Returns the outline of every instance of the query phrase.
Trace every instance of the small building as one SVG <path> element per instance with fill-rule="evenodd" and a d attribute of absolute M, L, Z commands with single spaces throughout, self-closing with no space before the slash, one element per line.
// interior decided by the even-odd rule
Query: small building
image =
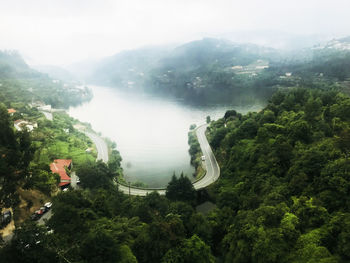
<path fill-rule="evenodd" d="M 41 105 L 43 106 L 39 106 L 38 109 L 38 110 L 42 111 L 51 112 L 52 107 L 50 106 L 52 105 Z"/>
<path fill-rule="evenodd" d="M 36 122 L 30 122 L 23 120 L 17 120 L 14 122 L 14 126 L 16 130 L 21 131 L 25 128 L 29 130 L 30 132 L 34 130 L 34 128 L 37 128 L 38 126 Z"/>
<path fill-rule="evenodd" d="M 16 113 L 16 110 L 12 108 L 11 108 L 9 109 L 8 110 L 8 114 L 12 115 L 11 116 L 15 113 Z"/>
<path fill-rule="evenodd" d="M 53 163 L 50 164 L 50 168 L 52 173 L 54 173 L 59 174 L 60 178 L 60 182 L 59 185 L 60 187 L 64 187 L 70 184 L 71 183 L 71 179 L 68 175 L 66 171 L 66 169 L 71 170 L 72 168 L 72 160 L 68 159 L 55 159 Z"/>
<path fill-rule="evenodd" d="M 291 77 L 292 76 L 292 72 L 288 72 L 286 73 L 285 74 L 286 77 Z"/>
<path fill-rule="evenodd" d="M 235 65 L 237 66 L 232 66 L 231 69 L 234 70 L 242 70 L 243 68 L 243 66 L 239 65 Z"/>
<path fill-rule="evenodd" d="M 270 67 L 267 65 L 260 65 L 262 66 L 257 66 L 254 68 L 259 69 L 267 69 Z"/>

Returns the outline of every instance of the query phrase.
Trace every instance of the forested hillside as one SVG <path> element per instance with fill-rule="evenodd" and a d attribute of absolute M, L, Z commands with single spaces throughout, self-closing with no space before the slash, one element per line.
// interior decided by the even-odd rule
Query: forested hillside
<path fill-rule="evenodd" d="M 64 108 L 81 103 L 84 101 L 90 100 L 92 95 L 88 88 L 78 89 L 73 85 L 54 80 L 47 75 L 40 73 L 29 67 L 18 53 L 13 51 L 0 51 L 0 101 L 4 103 L 8 106 L 12 103 L 19 102 L 24 102 L 29 103 L 33 101 L 41 101 L 56 108 Z"/>
<path fill-rule="evenodd" d="M 214 236 L 214 249 L 218 249 L 226 262 L 348 262 L 350 258 L 349 248 L 350 234 L 350 177 L 349 170 L 350 130 L 350 98 L 337 92 L 300 89 L 294 89 L 285 92 L 281 91 L 274 94 L 267 106 L 260 113 L 253 113 L 243 116 L 233 111 L 227 112 L 224 118 L 212 123 L 209 134 L 211 141 L 220 164 L 222 177 L 214 188 L 220 215 L 225 219 L 218 223 L 220 231 Z"/>
<path fill-rule="evenodd" d="M 272 87 L 263 80 L 267 77 L 262 74 L 264 69 L 268 68 L 270 60 L 278 57 L 278 52 L 272 49 L 265 48 L 254 45 L 246 44 L 236 44 L 228 41 L 215 39 L 203 39 L 203 40 L 191 42 L 176 48 L 169 56 L 160 60 L 158 66 L 152 69 L 146 81 L 146 87 L 154 93 L 183 99 L 189 103 L 205 104 L 208 103 L 229 103 L 242 105 L 247 104 L 252 104 L 264 101 L 271 95 L 273 91 Z"/>
<path fill-rule="evenodd" d="M 334 50 L 301 64 L 295 63 L 267 62 L 262 51 L 254 53 L 247 47 L 233 47 L 231 43 L 203 40 L 177 49 L 173 55 L 159 60 L 145 78 L 144 83 L 152 82 L 153 92 L 161 93 L 158 88 L 171 96 L 180 97 L 189 102 L 196 102 L 195 97 L 206 103 L 215 101 L 235 103 L 234 94 L 241 101 L 254 103 L 256 94 L 263 99 L 277 89 L 260 112 L 243 115 L 233 110 L 227 111 L 222 119 L 211 122 L 207 134 L 221 169 L 221 178 L 210 187 L 196 192 L 187 177 L 174 175 L 167 188 L 165 197 L 153 192 L 145 197 L 128 196 L 119 192 L 115 181 L 123 175 L 120 166 L 121 158 L 116 148 L 110 149 L 112 157 L 110 163 L 95 162 L 95 153 L 89 140 L 73 126 L 79 123 L 64 114 L 55 114 L 53 121 L 46 120 L 36 108 L 29 107 L 28 103 L 34 98 L 56 106 L 74 105 L 75 101 L 57 95 L 63 93 L 81 102 L 88 98 L 40 74 L 34 77 L 17 69 L 33 71 L 23 64 L 17 55 L 7 54 L 3 60 L 10 70 L 0 78 L 0 98 L 6 105 L 0 104 L 0 121 L 3 128 L 0 140 L 0 202 L 3 207 L 16 206 L 21 202 L 17 191 L 21 188 L 33 188 L 52 196 L 59 179 L 50 173 L 47 165 L 55 158 L 74 158 L 75 169 L 81 181 L 81 188 L 58 193 L 52 197 L 52 216 L 43 227 L 28 219 L 17 227 L 11 242 L 1 245 L 0 258 L 6 262 L 196 262 L 205 262 L 334 263 L 350 262 L 350 161 L 350 97 L 339 92 L 348 75 L 339 71 L 348 61 L 346 50 Z M 31 133 L 13 131 L 13 121 L 20 117 L 37 122 L 38 128 Z M 201 173 L 201 155 L 194 136 L 190 135 L 189 141 L 192 162 Z M 203 211 L 198 207 L 209 200 L 211 208 Z M 13 106 L 17 111 L 11 117 L 6 111 Z M 130 71 L 130 77 L 139 71 Z M 127 82 L 130 89 L 134 84 Z M 233 51 L 238 57 L 231 57 Z"/>
<path fill-rule="evenodd" d="M 225 40 L 207 38 L 191 42 L 174 48 L 166 47 L 156 47 L 122 52 L 111 57 L 102 60 L 95 64 L 95 68 L 85 76 L 86 80 L 96 84 L 112 86 L 116 88 L 132 91 L 143 92 L 185 100 L 186 103 L 197 104 L 226 103 L 233 103 L 238 105 L 251 104 L 267 100 L 273 92 L 272 85 L 266 81 L 267 76 L 260 74 L 269 65 L 269 61 L 280 57 L 279 52 L 272 49 L 250 44 L 238 44 Z"/>
<path fill-rule="evenodd" d="M 202 190 L 196 194 L 187 177 L 173 178 L 169 184 L 165 198 L 153 192 L 144 198 L 124 195 L 119 192 L 113 182 L 117 175 L 111 167 L 99 162 L 83 166 L 77 170 L 84 189 L 58 194 L 53 201 L 53 215 L 47 225 L 49 229 L 27 222 L 18 229 L 12 242 L 0 251 L 1 257 L 16 262 L 43 262 L 43 257 L 51 262 L 240 262 L 286 262 L 290 263 L 311 262 L 349 262 L 350 220 L 350 181 L 348 156 L 350 148 L 350 98 L 338 92 L 301 89 L 278 91 L 261 112 L 242 115 L 232 110 L 226 112 L 224 118 L 211 123 L 208 134 L 221 168 L 221 177 L 208 191 Z M 216 203 L 217 208 L 205 215 L 196 211 L 195 207 L 207 199 Z"/>
<path fill-rule="evenodd" d="M 87 81 L 97 84 L 110 86 L 130 91 L 145 92 L 168 97 L 181 99 L 190 104 L 212 104 L 223 103 L 237 105 L 250 105 L 258 103 L 266 103 L 275 90 L 281 87 L 297 87 L 322 88 L 337 84 L 339 89 L 345 88 L 349 90 L 349 84 L 344 82 L 350 77 L 349 64 L 349 42 L 347 38 L 330 41 L 326 44 L 304 49 L 285 52 L 250 44 L 239 44 L 219 39 L 207 38 L 201 40 L 190 42 L 172 49 L 156 47 L 122 52 L 98 62 L 85 77 Z"/>

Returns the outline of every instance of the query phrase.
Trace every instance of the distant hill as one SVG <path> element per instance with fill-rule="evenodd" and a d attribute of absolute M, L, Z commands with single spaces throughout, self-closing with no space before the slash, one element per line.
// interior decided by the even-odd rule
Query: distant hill
<path fill-rule="evenodd" d="M 293 87 L 302 85 L 315 88 L 323 86 L 329 86 L 329 82 L 348 80 L 350 76 L 350 37 L 340 39 L 336 39 L 306 48 L 297 50 L 281 51 L 253 44 L 241 44 L 222 39 L 208 38 L 191 42 L 172 48 L 153 47 L 135 50 L 125 51 L 93 63 L 87 64 L 89 70 L 85 72 L 84 79 L 89 83 L 114 87 L 120 89 L 146 92 L 163 96 L 181 99 L 188 103 L 197 104 L 226 103 L 240 105 L 253 104 L 266 101 L 275 90 L 282 87 Z M 293 77 L 284 77 L 288 73 L 292 73 Z M 81 64 L 78 68 L 85 68 Z"/>
<path fill-rule="evenodd" d="M 20 54 L 16 51 L 0 51 L 0 78 L 14 78 L 21 77 L 19 78 L 28 77 L 33 77 L 38 76 L 38 72 L 35 71 L 28 66 L 23 59 Z"/>
<path fill-rule="evenodd" d="M 213 103 L 222 102 L 243 104 L 255 102 L 254 96 L 262 91 L 255 92 L 256 87 L 249 89 L 246 82 L 252 82 L 247 78 L 256 76 L 267 67 L 271 59 L 278 59 L 280 55 L 276 50 L 251 44 L 237 44 L 230 41 L 219 39 L 208 38 L 191 42 L 174 48 L 164 47 L 152 47 L 122 52 L 97 62 L 89 74 L 85 74 L 85 79 L 90 83 L 105 85 L 127 90 L 142 91 L 178 98 L 193 103 Z M 246 95 L 245 99 L 241 100 Z"/>
<path fill-rule="evenodd" d="M 146 83 L 146 87 L 154 92 L 177 97 L 190 102 L 199 103 L 216 103 L 220 102 L 240 104 L 255 103 L 266 90 L 258 90 L 255 81 L 263 71 L 264 69 L 269 67 L 270 60 L 276 59 L 280 56 L 276 50 L 251 44 L 238 44 L 225 40 L 209 38 L 191 42 L 174 49 L 170 55 L 162 59 L 155 68 L 151 70 Z"/>
<path fill-rule="evenodd" d="M 311 48 L 300 50 L 298 54 L 294 55 L 294 59 L 290 58 L 282 62 L 278 62 L 272 65 L 273 69 L 287 71 L 304 78 L 311 78 L 316 76 L 326 78 L 337 81 L 343 81 L 350 78 L 350 37 L 345 37 L 347 38 L 334 39 L 325 43 L 317 45 Z"/>
<path fill-rule="evenodd" d="M 74 80 L 75 78 L 72 73 L 71 73 L 67 70 L 61 67 L 50 65 L 36 65 L 31 67 L 42 73 L 47 74 L 52 78 L 69 82 Z"/>
<path fill-rule="evenodd" d="M 43 102 L 57 108 L 66 108 L 72 105 L 76 105 L 84 101 L 91 99 L 91 92 L 86 88 L 78 88 L 73 85 L 68 85 L 61 81 L 54 80 L 47 75 L 39 72 L 27 65 L 19 53 L 15 51 L 0 51 L 0 102 L 4 103 L 9 107 L 11 103 L 24 102 L 29 103 L 33 100 Z"/>

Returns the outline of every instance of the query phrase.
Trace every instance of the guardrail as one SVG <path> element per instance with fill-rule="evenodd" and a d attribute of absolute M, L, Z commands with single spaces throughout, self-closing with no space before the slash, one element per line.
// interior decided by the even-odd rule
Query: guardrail
<path fill-rule="evenodd" d="M 126 184 L 122 182 L 116 181 L 117 184 L 120 185 L 124 186 L 128 188 L 131 187 L 129 188 L 141 190 L 152 191 L 157 191 L 166 190 L 166 188 L 149 188 L 134 186 Z"/>

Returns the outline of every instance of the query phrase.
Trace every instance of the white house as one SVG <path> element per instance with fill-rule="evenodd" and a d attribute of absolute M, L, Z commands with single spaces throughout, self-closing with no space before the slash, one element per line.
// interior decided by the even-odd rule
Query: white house
<path fill-rule="evenodd" d="M 31 132 L 33 129 L 39 127 L 36 125 L 38 124 L 34 122 L 30 122 L 23 120 L 17 120 L 14 122 L 14 126 L 16 130 L 20 131 L 24 128 L 26 128 Z"/>

